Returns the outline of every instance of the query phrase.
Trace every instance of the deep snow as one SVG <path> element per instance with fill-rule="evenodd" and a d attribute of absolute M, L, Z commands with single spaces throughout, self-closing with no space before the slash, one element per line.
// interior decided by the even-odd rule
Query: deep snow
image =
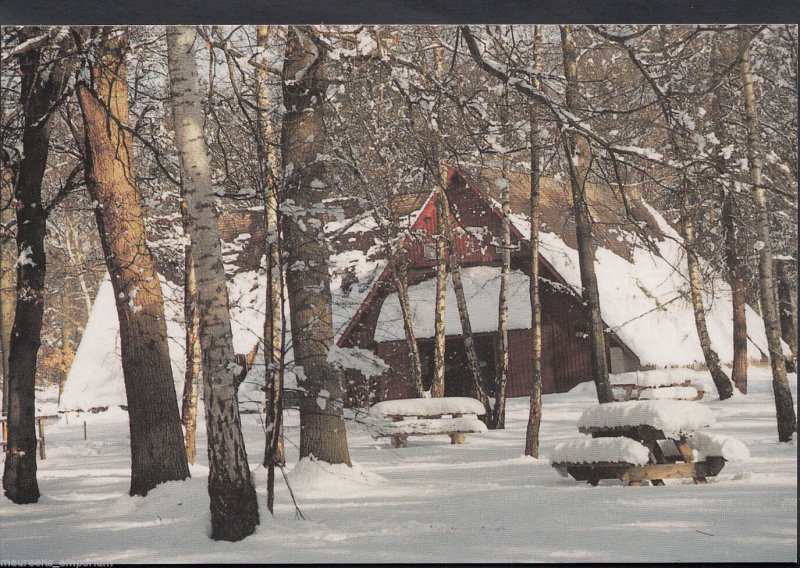
<path fill-rule="evenodd" d="M 528 401 L 523 398 L 509 400 L 506 430 L 469 435 L 465 445 L 450 445 L 447 436 L 414 437 L 409 448 L 392 449 L 386 440 L 371 440 L 363 424 L 348 419 L 348 437 L 355 470 L 305 460 L 297 467 L 298 419 L 296 410 L 286 410 L 287 471 L 306 521 L 296 518 L 285 484 L 278 474 L 275 518 L 265 508 L 265 470 L 260 466 L 265 438 L 258 414 L 243 414 L 244 431 L 259 498 L 261 521 L 256 534 L 238 543 L 211 542 L 207 495 L 204 423 L 198 437 L 198 464 L 191 468 L 193 479 L 161 485 L 146 498 L 128 497 L 129 463 L 127 414 L 118 408 L 99 414 L 72 414 L 47 427 L 47 460 L 39 462 L 40 503 L 20 507 L 0 497 L 0 562 L 334 562 L 661 561 L 796 561 L 797 546 L 797 443 L 778 444 L 768 368 L 751 368 L 749 394 L 721 402 L 711 392 L 699 403 L 708 407 L 716 419 L 713 431 L 740 439 L 750 450 L 750 459 L 728 463 L 719 476 L 700 486 L 681 480 L 667 480 L 665 487 L 626 487 L 608 480 L 595 487 L 558 475 L 547 459 L 558 443 L 582 438 L 575 425 L 584 409 L 596 404 L 593 385 L 586 382 L 567 394 L 545 395 L 541 436 L 541 460 L 523 457 Z M 83 440 L 83 420 L 87 422 L 88 440 Z M 789 375 L 797 401 L 795 374 Z M 45 411 L 53 405 L 42 401 L 40 407 Z"/>

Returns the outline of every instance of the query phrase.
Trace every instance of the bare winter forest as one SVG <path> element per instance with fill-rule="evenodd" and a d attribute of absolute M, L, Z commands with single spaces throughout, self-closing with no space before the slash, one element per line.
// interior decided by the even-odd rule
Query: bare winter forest
<path fill-rule="evenodd" d="M 518 498 L 543 515 L 572 499 L 624 518 L 631 505 L 602 503 L 605 487 L 584 489 L 576 480 L 668 486 L 624 489 L 664 501 L 639 505 L 642 516 L 664 516 L 678 532 L 690 526 L 669 502 L 687 491 L 703 502 L 702 523 L 736 523 L 755 540 L 697 544 L 697 560 L 790 559 L 796 554 L 797 172 L 797 25 L 211 26 L 0 27 L 0 329 L 3 471 L 0 560 L 187 561 L 522 560 L 591 559 L 595 545 L 618 553 L 608 559 L 649 560 L 617 533 L 601 532 L 565 504 L 565 521 L 594 536 L 537 538 L 501 524 Z M 401 539 L 376 558 L 368 518 L 390 540 L 429 525 L 433 540 L 457 533 L 464 546 L 426 543 L 415 553 Z M 121 538 L 85 554 L 69 545 L 72 525 L 98 515 L 95 538 L 139 530 L 135 547 Z M 677 443 L 674 460 L 651 438 L 598 431 L 631 426 L 622 417 L 638 416 L 634 431 L 660 412 L 659 439 Z M 472 525 L 497 523 L 487 557 L 470 551 Z M 160 556 L 172 538 L 166 517 L 184 532 L 197 525 L 181 556 Z M 280 557 L 250 556 L 258 548 L 213 548 L 252 536 L 268 550 L 281 538 Z M 403 479 L 428 498 L 384 522 L 370 516 L 413 498 Z M 366 510 L 337 522 L 325 508 L 362 496 Z M 702 419 L 744 440 L 687 434 L 688 423 Z M 442 470 L 482 463 L 502 499 L 469 467 L 441 486 Z M 329 558 L 287 542 L 336 541 Z M 449 499 L 466 517 L 431 520 L 429 510 L 447 510 Z M 54 535 L 43 550 L 30 537 L 39 525 Z M 738 518 L 723 502 L 755 509 L 753 520 Z M 322 528 L 291 528 L 316 513 Z M 578 426 L 592 443 L 569 446 Z M 643 539 L 658 549 L 657 532 Z"/>

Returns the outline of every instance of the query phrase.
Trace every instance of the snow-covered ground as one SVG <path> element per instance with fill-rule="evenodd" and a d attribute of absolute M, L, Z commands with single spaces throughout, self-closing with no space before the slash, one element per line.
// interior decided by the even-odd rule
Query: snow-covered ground
<path fill-rule="evenodd" d="M 204 424 L 200 423 L 199 463 L 192 468 L 192 480 L 161 485 L 144 498 L 128 496 L 129 462 L 127 414 L 118 409 L 99 414 L 71 415 L 47 427 L 47 460 L 39 462 L 39 483 L 43 496 L 36 505 L 17 506 L 0 496 L 0 563 L 35 562 L 402 562 L 593 561 L 604 562 L 795 561 L 797 552 L 797 444 L 778 444 L 768 368 L 751 368 L 750 393 L 721 403 L 713 393 L 703 399 L 717 421 L 712 431 L 737 437 L 750 448 L 750 459 L 729 464 L 705 486 L 668 479 L 664 487 L 628 487 L 607 480 L 596 487 L 560 477 L 546 459 L 558 443 L 581 438 L 575 425 L 583 410 L 596 403 L 593 385 L 583 384 L 566 394 L 544 396 L 540 460 L 522 457 L 528 400 L 509 400 L 506 430 L 468 435 L 466 445 L 452 446 L 446 436 L 410 438 L 410 448 L 390 449 L 387 439 L 373 441 L 362 423 L 348 421 L 348 436 L 355 470 L 306 461 L 297 466 L 298 418 L 296 410 L 285 412 L 289 477 L 306 521 L 297 519 L 286 487 L 278 475 L 275 516 L 271 518 L 265 507 L 265 472 L 261 465 L 264 435 L 258 414 L 243 415 L 244 430 L 261 506 L 261 523 L 254 535 L 238 543 L 211 542 L 206 479 Z M 87 422 L 88 440 L 83 440 L 83 420 Z M 797 375 L 790 375 L 795 398 Z"/>

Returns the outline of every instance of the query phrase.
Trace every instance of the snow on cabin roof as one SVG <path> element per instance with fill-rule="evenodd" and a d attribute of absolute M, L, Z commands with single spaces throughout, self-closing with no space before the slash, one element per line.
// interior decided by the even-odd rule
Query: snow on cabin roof
<path fill-rule="evenodd" d="M 587 183 L 587 199 L 593 220 L 593 241 L 602 317 L 607 326 L 635 353 L 643 365 L 666 366 L 687 366 L 704 361 L 697 334 L 690 301 L 685 254 L 681 245 L 682 239 L 661 214 L 635 192 L 626 188 L 625 201 L 617 189 Z M 576 293 L 582 290 L 574 223 L 570 206 L 571 194 L 566 182 L 542 177 L 540 202 L 542 221 L 540 232 L 540 254 Z M 730 285 L 721 278 L 707 282 L 704 300 L 712 344 L 724 362 L 733 361 Z M 471 169 L 457 168 L 452 190 L 471 188 L 486 199 L 499 211 L 499 188 L 496 181 L 502 173 L 496 168 Z M 527 240 L 530 236 L 529 174 L 512 171 L 508 177 L 512 224 Z M 748 357 L 759 360 L 767 351 L 763 322 L 753 309 L 747 305 Z"/>
<path fill-rule="evenodd" d="M 500 281 L 500 267 L 475 266 L 462 269 L 462 280 L 470 316 L 470 321 L 473 333 L 497 331 Z M 414 334 L 418 338 L 429 338 L 435 335 L 434 323 L 436 278 L 432 278 L 410 286 L 408 292 L 412 310 Z M 529 277 L 516 269 L 510 273 L 508 329 L 529 329 L 531 321 L 529 290 Z M 405 339 L 402 315 L 397 293 L 388 296 L 384 302 L 376 327 L 375 340 L 379 342 Z M 462 335 L 462 329 L 451 278 L 448 273 L 445 306 L 445 334 L 450 335 Z"/>
<path fill-rule="evenodd" d="M 595 246 L 601 246 L 624 258 L 629 258 L 632 248 L 642 245 L 642 234 L 652 239 L 664 239 L 659 224 L 636 192 L 626 187 L 625 200 L 617 188 L 586 182 L 585 187 L 587 202 L 593 223 L 593 241 Z M 572 196 L 568 180 L 540 177 L 540 199 L 541 231 L 557 234 L 570 248 L 577 249 L 575 225 L 572 209 Z M 508 173 L 509 203 L 512 214 L 512 223 L 526 239 L 530 237 L 530 173 L 513 170 Z M 500 188 L 496 182 L 503 175 L 500 169 L 484 165 L 483 167 L 470 169 L 458 168 L 458 174 L 482 194 L 490 199 L 499 211 Z"/>

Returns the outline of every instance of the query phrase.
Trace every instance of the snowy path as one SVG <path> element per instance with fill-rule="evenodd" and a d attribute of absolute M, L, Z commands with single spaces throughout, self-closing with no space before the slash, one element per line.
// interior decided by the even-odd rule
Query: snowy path
<path fill-rule="evenodd" d="M 546 459 L 534 460 L 522 457 L 528 400 L 516 398 L 508 403 L 507 430 L 469 436 L 466 445 L 452 446 L 446 436 L 412 439 L 410 448 L 392 450 L 386 440 L 372 441 L 361 424 L 347 422 L 352 456 L 361 469 L 342 480 L 335 472 L 310 477 L 308 467 L 296 472 L 298 422 L 297 411 L 287 411 L 287 443 L 290 477 L 306 520 L 297 520 L 284 484 L 278 483 L 275 518 L 270 518 L 265 506 L 265 475 L 262 467 L 263 435 L 257 415 L 242 415 L 263 518 L 256 534 L 239 543 L 214 543 L 207 537 L 210 523 L 205 483 L 204 436 L 198 436 L 200 464 L 192 468 L 192 480 L 162 485 L 144 499 L 127 496 L 129 463 L 126 415 L 120 411 L 88 416 L 88 441 L 83 441 L 82 417 L 48 427 L 48 460 L 40 462 L 39 481 L 43 496 L 38 504 L 19 507 L 0 497 L 0 562 L 342 562 L 651 561 L 795 561 L 797 549 L 797 445 L 778 444 L 768 370 L 759 368 L 751 371 L 751 394 L 722 404 L 711 394 L 705 401 L 718 419 L 714 430 L 740 438 L 752 451 L 750 461 L 730 464 L 704 487 L 681 481 L 668 481 L 665 487 L 627 487 L 607 482 L 596 488 L 558 476 Z M 545 395 L 541 443 L 543 458 L 560 442 L 579 437 L 575 424 L 582 410 L 594 402 L 591 384 L 565 395 Z"/>

